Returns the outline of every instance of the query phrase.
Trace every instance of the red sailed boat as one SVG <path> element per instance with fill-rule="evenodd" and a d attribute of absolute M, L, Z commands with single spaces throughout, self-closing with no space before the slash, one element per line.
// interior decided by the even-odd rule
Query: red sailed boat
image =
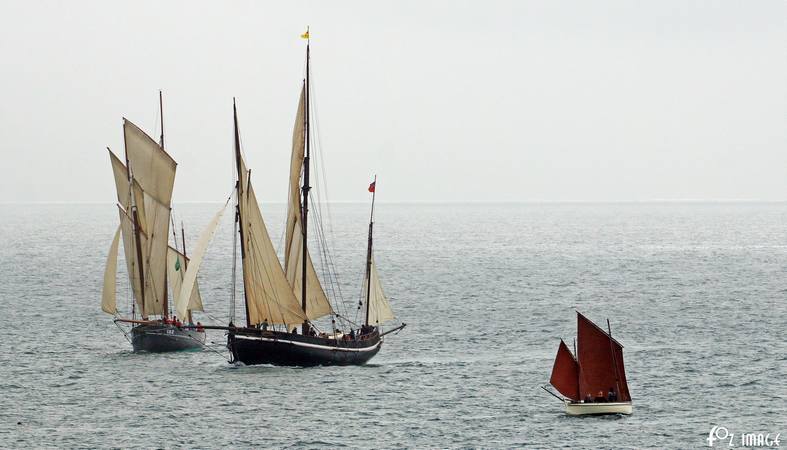
<path fill-rule="evenodd" d="M 578 328 L 575 352 L 577 356 L 573 355 L 567 345 L 561 340 L 555 360 L 550 380 L 550 384 L 565 397 L 556 396 L 566 404 L 566 414 L 573 415 L 608 414 L 631 414 L 633 409 L 625 372 L 623 356 L 623 346 L 611 336 L 611 328 L 605 331 L 577 311 Z"/>

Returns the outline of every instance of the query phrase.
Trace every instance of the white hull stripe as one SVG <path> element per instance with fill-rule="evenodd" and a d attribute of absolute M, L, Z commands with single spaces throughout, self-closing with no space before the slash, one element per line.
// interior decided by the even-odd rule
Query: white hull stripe
<path fill-rule="evenodd" d="M 236 339 L 252 341 L 256 340 L 260 341 L 284 343 L 304 347 L 335 351 L 354 352 L 367 352 L 375 350 L 382 342 L 382 340 L 373 346 L 361 348 L 352 348 L 333 346 L 328 346 L 288 340 L 264 338 L 263 337 L 257 338 L 243 337 L 236 335 Z"/>

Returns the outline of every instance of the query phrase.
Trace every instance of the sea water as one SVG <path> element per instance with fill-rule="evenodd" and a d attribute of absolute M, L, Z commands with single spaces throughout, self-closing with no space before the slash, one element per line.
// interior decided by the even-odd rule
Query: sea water
<path fill-rule="evenodd" d="M 239 367 L 228 364 L 223 332 L 208 332 L 209 348 L 197 353 L 137 354 L 109 316 L 100 312 L 102 278 L 109 246 L 119 218 L 113 204 L 0 204 L 0 447 L 353 447 L 686 448 L 707 446 L 712 427 L 724 427 L 731 433 L 787 433 L 787 205 L 781 203 L 483 204 L 379 204 L 376 209 L 375 255 L 383 285 L 404 330 L 386 337 L 381 353 L 363 367 L 282 368 L 269 366 Z M 548 381 L 560 337 L 570 345 L 576 333 L 576 309 L 604 327 L 609 317 L 614 337 L 624 345 L 625 363 L 635 410 L 632 416 L 566 417 L 562 403 L 539 388 Z M 335 204 L 322 208 L 323 226 L 336 270 L 345 314 L 355 318 L 365 263 L 368 204 Z M 199 280 L 207 314 L 197 314 L 202 323 L 227 324 L 232 286 L 232 215 L 231 208 L 208 251 Z M 185 222 L 187 243 L 191 251 L 202 228 L 221 205 L 215 204 L 175 204 L 175 220 Z M 281 249 L 285 205 L 261 205 L 275 246 Z M 123 260 L 119 261 L 118 306 L 126 312 L 131 305 Z M 235 319 L 242 322 L 241 294 Z"/>

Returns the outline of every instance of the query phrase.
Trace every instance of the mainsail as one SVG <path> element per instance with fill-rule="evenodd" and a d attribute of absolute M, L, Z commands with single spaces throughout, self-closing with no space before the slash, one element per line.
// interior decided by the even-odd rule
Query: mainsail
<path fill-rule="evenodd" d="M 250 181 L 250 173 L 247 169 L 239 148 L 236 148 L 239 177 L 238 184 L 238 199 L 240 231 L 243 240 L 242 249 L 243 277 L 247 311 L 247 321 L 251 326 L 264 322 L 271 324 L 295 324 L 304 322 L 306 317 L 288 281 L 277 256 L 262 216 L 257 199 Z"/>
<path fill-rule="evenodd" d="M 128 272 L 134 297 L 144 317 L 151 315 L 166 315 L 167 287 L 167 254 L 171 201 L 176 165 L 175 161 L 154 141 L 131 122 L 124 119 L 123 126 L 127 165 L 110 151 L 110 158 L 118 196 L 120 226 Z"/>
<path fill-rule="evenodd" d="M 577 347 L 579 371 L 579 392 L 583 397 L 589 395 L 594 398 L 600 391 L 604 396 L 612 387 L 618 393 L 618 401 L 631 401 L 627 384 L 623 359 L 623 346 L 583 315 L 577 312 L 578 326 Z"/>
<path fill-rule="evenodd" d="M 578 383 L 579 371 L 579 367 L 575 358 L 564 342 L 561 340 L 553 367 L 552 374 L 550 378 L 550 384 L 566 397 L 574 401 L 580 400 Z"/>
<path fill-rule="evenodd" d="M 372 257 L 370 269 L 369 281 L 365 280 L 363 287 L 363 292 L 369 292 L 368 306 L 369 310 L 369 318 L 368 323 L 374 325 L 379 325 L 389 320 L 393 320 L 395 317 L 388 301 L 383 291 L 381 283 L 377 272 L 375 260 Z M 367 282 L 371 282 L 371 287 L 367 289 Z"/>
<path fill-rule="evenodd" d="M 306 110 L 305 105 L 305 85 L 301 90 L 293 132 L 291 160 L 289 182 L 288 207 L 285 240 L 285 271 L 287 280 L 291 287 L 300 305 L 302 301 L 303 230 L 301 222 L 302 218 L 300 188 L 300 179 L 303 168 L 304 160 Z M 332 308 L 314 268 L 310 254 L 307 252 L 306 258 L 307 270 L 307 285 L 306 314 L 311 321 L 332 313 Z"/>

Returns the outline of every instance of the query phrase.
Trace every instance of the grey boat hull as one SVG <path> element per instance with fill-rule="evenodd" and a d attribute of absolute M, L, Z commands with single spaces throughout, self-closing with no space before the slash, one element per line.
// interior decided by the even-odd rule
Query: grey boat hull
<path fill-rule="evenodd" d="M 134 326 L 131 331 L 131 339 L 134 352 L 150 352 L 154 353 L 184 351 L 201 349 L 205 341 L 205 332 L 188 329 L 182 329 L 170 324 L 156 323 L 158 324 L 142 324 Z"/>

